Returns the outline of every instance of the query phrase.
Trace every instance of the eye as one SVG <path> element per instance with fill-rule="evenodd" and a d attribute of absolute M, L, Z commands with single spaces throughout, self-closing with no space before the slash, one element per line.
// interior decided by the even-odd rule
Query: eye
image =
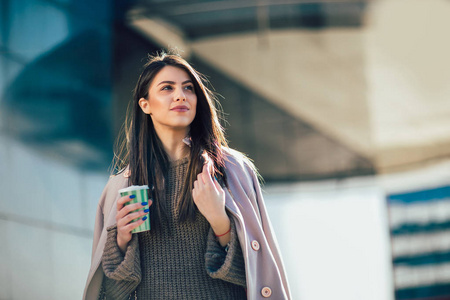
<path fill-rule="evenodd" d="M 192 85 L 188 85 L 184 87 L 186 90 L 194 91 L 194 86 Z"/>
<path fill-rule="evenodd" d="M 172 90 L 172 86 L 168 85 L 166 85 L 162 87 L 161 90 Z"/>

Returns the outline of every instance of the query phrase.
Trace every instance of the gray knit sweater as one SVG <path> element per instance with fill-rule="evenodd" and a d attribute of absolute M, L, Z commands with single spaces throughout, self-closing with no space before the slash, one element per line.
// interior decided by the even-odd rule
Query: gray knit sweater
<path fill-rule="evenodd" d="M 169 170 L 168 181 L 166 185 L 166 204 L 170 215 L 168 219 L 162 223 L 160 231 L 150 231 L 134 234 L 127 248 L 125 255 L 120 252 L 116 242 L 117 230 L 116 226 L 107 227 L 108 235 L 102 259 L 104 274 L 103 293 L 106 299 L 128 299 L 130 294 L 140 299 L 246 299 L 245 286 L 245 266 L 234 223 L 231 221 L 231 238 L 227 252 L 220 246 L 207 220 L 198 211 L 194 222 L 179 223 L 176 202 L 181 191 L 182 184 L 187 173 L 188 157 L 173 162 Z"/>

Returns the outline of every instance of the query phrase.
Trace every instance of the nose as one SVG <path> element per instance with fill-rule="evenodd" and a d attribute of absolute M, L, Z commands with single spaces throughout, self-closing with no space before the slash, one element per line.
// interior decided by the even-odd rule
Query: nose
<path fill-rule="evenodd" d="M 180 89 L 179 90 L 179 91 L 176 96 L 176 101 L 186 101 L 186 97 L 184 92 L 182 88 Z"/>

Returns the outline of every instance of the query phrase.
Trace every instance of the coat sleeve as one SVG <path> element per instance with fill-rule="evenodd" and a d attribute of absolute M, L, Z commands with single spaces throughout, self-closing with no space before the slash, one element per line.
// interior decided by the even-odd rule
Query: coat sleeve
<path fill-rule="evenodd" d="M 264 233 L 269 245 L 272 245 L 271 251 L 275 259 L 278 266 L 285 291 L 289 299 L 291 299 L 289 286 L 285 270 L 283 261 L 279 252 L 279 248 L 267 211 L 264 201 L 259 180 L 257 174 L 258 174 L 255 167 L 249 160 L 245 160 L 245 163 L 247 170 L 251 177 L 255 195 L 258 208 Z"/>
<path fill-rule="evenodd" d="M 126 186 L 127 181 L 121 177 L 117 176 L 112 176 L 107 182 L 98 202 L 97 211 L 95 221 L 93 241 L 92 247 L 91 268 L 90 268 L 83 296 L 83 299 L 90 300 L 98 299 L 103 279 L 103 272 L 101 264 L 101 253 L 103 253 L 104 245 L 106 241 L 106 225 L 105 225 L 112 216 L 111 215 L 114 211 L 114 205 L 117 198 L 117 190 Z"/>
<path fill-rule="evenodd" d="M 105 187 L 103 191 L 97 206 L 96 217 L 95 219 L 94 232 L 92 250 L 92 255 L 91 260 L 93 260 L 95 251 L 96 251 L 103 229 L 104 225 L 104 204 L 107 193 L 107 190 L 109 182 L 108 182 Z"/>
<path fill-rule="evenodd" d="M 88 276 L 85 288 L 83 295 L 83 300 L 90 300 L 97 299 L 100 291 L 101 283 L 102 285 L 101 279 L 97 280 L 102 276 L 98 276 L 97 272 L 98 268 L 96 268 L 97 262 L 95 257 L 104 228 L 105 217 L 104 213 L 105 209 L 104 206 L 108 193 L 109 186 L 111 183 L 111 177 L 105 186 L 98 202 L 95 220 L 91 259 L 91 267 Z"/>

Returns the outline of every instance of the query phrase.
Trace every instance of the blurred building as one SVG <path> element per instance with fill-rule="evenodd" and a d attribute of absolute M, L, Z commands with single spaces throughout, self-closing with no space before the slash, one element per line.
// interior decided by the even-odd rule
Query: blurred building
<path fill-rule="evenodd" d="M 450 120 L 450 70 L 450 43 L 446 33 L 449 23 L 450 4 L 447 0 L 311 1 L 298 0 L 284 1 L 209 1 L 143 0 L 139 1 L 3 0 L 0 5 L 0 180 L 4 192 L 0 204 L 0 237 L 4 244 L 0 249 L 0 299 L 78 299 L 81 295 L 89 266 L 93 221 L 98 198 L 108 178 L 114 140 L 123 122 L 131 92 L 148 54 L 164 49 L 176 49 L 207 77 L 217 92 L 226 117 L 224 124 L 231 146 L 249 155 L 267 182 L 266 199 L 287 266 L 294 299 L 442 299 L 450 296 L 449 192 Z"/>

